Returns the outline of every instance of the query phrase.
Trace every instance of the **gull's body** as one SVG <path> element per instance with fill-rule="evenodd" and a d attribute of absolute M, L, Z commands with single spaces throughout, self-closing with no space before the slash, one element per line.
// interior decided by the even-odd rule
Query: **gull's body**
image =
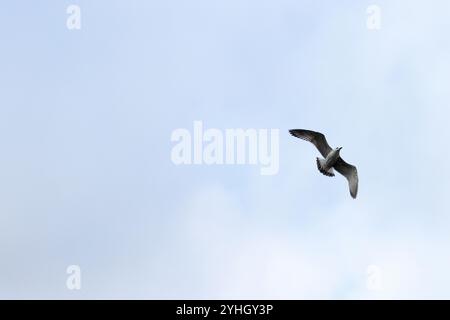
<path fill-rule="evenodd" d="M 333 168 L 333 167 L 339 158 L 340 156 L 340 149 L 334 149 L 330 151 L 326 157 L 324 162 L 323 163 L 323 170 L 326 171 L 327 171 Z"/>
<path fill-rule="evenodd" d="M 350 193 L 353 198 L 356 198 L 358 189 L 358 176 L 356 167 L 345 162 L 340 156 L 341 147 L 333 149 L 329 146 L 324 135 L 321 133 L 313 131 L 300 129 L 292 129 L 294 130 L 289 130 L 290 134 L 296 137 L 310 142 L 314 144 L 324 158 L 316 158 L 318 170 L 323 174 L 330 177 L 334 176 L 334 169 L 346 177 L 349 184 Z"/>

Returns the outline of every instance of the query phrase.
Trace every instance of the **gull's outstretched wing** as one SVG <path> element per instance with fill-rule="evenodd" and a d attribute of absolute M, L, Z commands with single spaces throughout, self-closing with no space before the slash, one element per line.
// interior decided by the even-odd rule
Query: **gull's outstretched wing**
<path fill-rule="evenodd" d="M 334 166 L 333 166 L 336 171 L 337 171 L 347 178 L 349 185 L 350 195 L 351 193 L 352 198 L 356 198 L 358 190 L 358 175 L 356 167 L 347 163 L 341 158 L 339 157 Z"/>
<path fill-rule="evenodd" d="M 296 137 L 310 142 L 314 144 L 325 159 L 331 150 L 332 151 L 331 147 L 328 144 L 324 135 L 321 133 L 313 131 L 300 129 L 291 129 L 293 130 L 289 130 L 290 134 Z"/>

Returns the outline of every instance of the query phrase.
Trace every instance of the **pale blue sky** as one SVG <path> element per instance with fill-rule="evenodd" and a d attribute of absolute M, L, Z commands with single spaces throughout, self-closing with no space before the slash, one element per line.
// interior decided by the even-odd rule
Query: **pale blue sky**
<path fill-rule="evenodd" d="M 300 1 L 296 0 L 80 1 L 15 1 L 0 5 L 0 33 L 2 41 L 0 79 L 0 298 L 450 298 L 449 216 L 450 172 L 445 165 L 450 161 L 448 118 L 450 68 L 449 1 Z M 256 166 L 175 166 L 170 159 L 172 130 L 192 127 L 194 119 L 211 128 L 280 128 L 280 170 L 277 176 L 260 176 Z M 326 178 L 316 170 L 314 147 L 287 134 L 290 128 L 306 128 L 325 132 L 331 145 L 344 147 L 341 153 L 345 160 L 358 166 L 361 188 L 357 200 L 350 199 L 344 177 Z M 67 265 L 78 264 L 82 271 L 82 290 L 70 291 L 65 287 Z M 70 31 L 66 28 L 66 7 L 72 3 L 81 6 L 82 30 Z M 366 286 L 368 265 L 377 265 L 382 271 L 383 291 L 369 291 Z M 382 9 L 381 31 L 366 29 L 366 8 L 375 3 Z"/>

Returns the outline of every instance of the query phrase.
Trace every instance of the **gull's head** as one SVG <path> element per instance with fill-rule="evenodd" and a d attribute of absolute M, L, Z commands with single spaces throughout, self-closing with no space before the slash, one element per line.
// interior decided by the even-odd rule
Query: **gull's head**
<path fill-rule="evenodd" d="M 343 147 L 337 147 L 336 150 L 337 151 L 339 152 L 342 148 Z"/>

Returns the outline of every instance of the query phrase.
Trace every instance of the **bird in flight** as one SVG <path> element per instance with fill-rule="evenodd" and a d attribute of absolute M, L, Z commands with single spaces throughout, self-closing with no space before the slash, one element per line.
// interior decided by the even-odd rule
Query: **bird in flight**
<path fill-rule="evenodd" d="M 343 147 L 338 147 L 334 149 L 330 147 L 324 135 L 321 133 L 313 131 L 300 129 L 293 129 L 289 131 L 292 136 L 308 141 L 314 144 L 324 158 L 317 157 L 316 159 L 318 170 L 323 174 L 330 177 L 334 176 L 334 169 L 347 178 L 349 184 L 349 188 L 352 198 L 356 198 L 358 189 L 358 176 L 356 167 L 345 162 L 340 156 L 340 151 Z"/>

